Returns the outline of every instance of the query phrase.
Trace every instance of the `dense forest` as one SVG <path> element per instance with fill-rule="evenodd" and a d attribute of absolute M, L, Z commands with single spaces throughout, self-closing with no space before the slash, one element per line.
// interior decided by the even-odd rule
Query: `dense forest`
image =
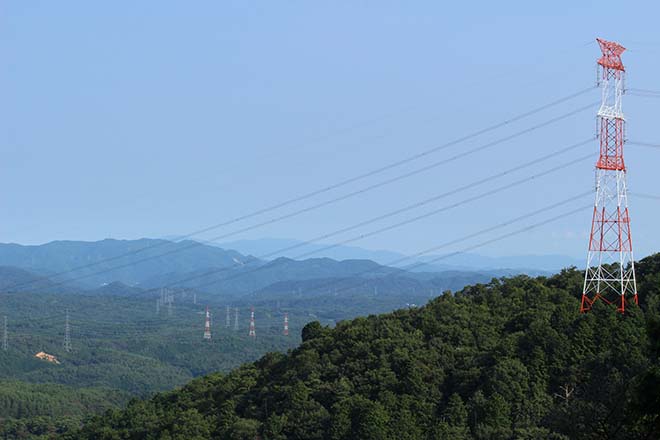
<path fill-rule="evenodd" d="M 4 316 L 8 316 L 8 351 L 0 350 L 0 380 L 7 384 L 7 394 L 0 396 L 0 438 L 31 438 L 65 431 L 81 422 L 83 417 L 111 408 L 121 408 L 133 397 L 143 398 L 184 385 L 196 377 L 214 372 L 228 372 L 247 362 L 255 361 L 269 352 L 285 352 L 299 345 L 302 327 L 308 322 L 317 320 L 325 325 L 371 313 L 381 313 L 404 307 L 409 303 L 424 304 L 431 296 L 430 290 L 410 289 L 417 285 L 386 277 L 371 280 L 323 279 L 303 285 L 279 285 L 280 291 L 262 291 L 240 298 L 173 288 L 174 306 L 155 307 L 159 292 L 152 292 L 151 296 L 117 293 L 108 285 L 108 294 L 47 291 L 3 292 L 0 285 L 0 325 Z M 207 303 L 211 309 L 213 340 L 203 341 L 204 311 Z M 255 306 L 257 339 L 248 338 L 249 309 Z M 73 350 L 66 352 L 63 346 L 65 322 L 68 312 Z M 15 269 L 0 268 L 1 277 L 8 283 L 16 282 L 6 275 L 29 276 Z M 53 364 L 33 357 L 40 350 L 56 356 L 61 364 Z M 288 337 L 282 336 L 284 312 L 288 313 L 290 333 Z M 74 397 L 76 392 L 97 396 L 98 400 Z M 314 292 L 311 286 L 326 285 L 323 291 Z M 230 306 L 230 326 L 226 322 L 226 306 Z M 238 329 L 235 325 L 235 308 L 239 308 Z M 49 390 L 44 394 L 35 393 L 40 389 Z M 336 287 L 328 292 L 328 285 Z"/>
<path fill-rule="evenodd" d="M 82 414 L 91 414 L 109 409 L 126 403 L 130 396 L 126 393 L 111 389 L 98 387 L 92 388 L 85 388 L 73 387 L 55 384 L 33 384 L 15 381 L 0 381 L 0 410 L 5 420 L 0 422 L 2 437 L 6 439 L 23 438 L 37 438 L 41 435 L 49 436 L 68 431 L 76 427 Z"/>
<path fill-rule="evenodd" d="M 8 351 L 0 351 L 0 378 L 36 383 L 56 383 L 80 387 L 93 387 L 102 386 L 126 392 L 134 396 L 147 396 L 156 391 L 164 391 L 185 383 L 199 375 L 214 371 L 228 371 L 245 362 L 257 359 L 269 351 L 284 351 L 297 345 L 299 339 L 294 336 L 288 339 L 282 338 L 282 312 L 263 306 L 258 309 L 259 339 L 250 343 L 247 336 L 248 312 L 247 304 L 241 305 L 238 330 L 225 327 L 224 317 L 225 307 L 218 304 L 213 306 L 214 338 L 210 343 L 202 341 L 205 305 L 193 305 L 192 299 L 185 301 L 178 298 L 169 314 L 165 306 L 157 315 L 152 300 L 117 297 L 102 297 L 68 294 L 2 294 L 0 300 L 8 316 Z M 71 352 L 66 352 L 63 347 L 66 314 L 69 310 L 70 335 L 73 348 Z M 291 326 L 297 335 L 306 321 L 313 318 L 291 313 Z M 56 356 L 61 363 L 57 365 L 35 359 L 34 354 L 42 350 Z"/>
<path fill-rule="evenodd" d="M 583 273 L 571 268 L 551 277 L 519 276 L 471 286 L 453 294 L 447 292 L 423 307 L 341 322 L 333 329 L 312 321 L 303 328 L 301 345 L 285 354 L 270 353 L 227 374 L 216 373 L 194 380 L 179 390 L 159 394 L 148 400 L 132 400 L 124 410 L 112 410 L 89 419 L 84 426 L 60 436 L 67 439 L 324 439 L 557 439 L 660 439 L 660 254 L 641 260 L 637 269 L 641 306 L 622 315 L 600 303 L 588 314 L 577 313 Z"/>

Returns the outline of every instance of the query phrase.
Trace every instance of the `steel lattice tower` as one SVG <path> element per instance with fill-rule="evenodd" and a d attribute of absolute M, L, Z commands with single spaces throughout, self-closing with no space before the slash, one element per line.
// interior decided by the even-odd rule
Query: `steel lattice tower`
<path fill-rule="evenodd" d="M 69 313 L 67 309 L 66 313 L 65 326 L 65 333 L 63 346 L 65 351 L 67 352 L 71 352 L 72 351 L 72 347 L 70 333 Z"/>
<path fill-rule="evenodd" d="M 636 305 L 638 301 L 634 268 L 633 252 L 627 199 L 626 168 L 624 160 L 625 120 L 622 110 L 622 97 L 624 93 L 624 83 L 625 69 L 620 56 L 626 49 L 618 43 L 597 39 L 603 56 L 597 61 L 599 68 L 599 84 L 602 90 L 602 102 L 597 115 L 598 121 L 600 148 L 599 158 L 596 167 L 596 192 L 583 292 L 580 311 L 588 311 L 596 301 L 601 300 L 608 304 L 615 304 L 619 312 L 624 312 L 627 300 L 632 299 Z"/>
<path fill-rule="evenodd" d="M 256 338 L 255 320 L 255 316 L 254 307 L 252 307 L 251 310 L 250 320 L 249 333 L 249 337 Z"/>
<path fill-rule="evenodd" d="M 210 314 L 208 306 L 206 307 L 205 320 L 205 325 L 204 334 L 203 336 L 204 340 L 211 340 L 211 329 L 210 318 Z"/>
<path fill-rule="evenodd" d="M 2 347 L 3 351 L 8 351 L 8 321 L 7 316 L 4 316 L 3 337 L 2 343 Z"/>
<path fill-rule="evenodd" d="M 239 308 L 235 308 L 234 329 L 233 327 L 234 331 L 238 331 L 239 329 Z"/>
<path fill-rule="evenodd" d="M 289 334 L 289 324 L 288 313 L 285 313 L 284 316 L 284 323 L 283 334 L 284 336 L 288 336 Z"/>

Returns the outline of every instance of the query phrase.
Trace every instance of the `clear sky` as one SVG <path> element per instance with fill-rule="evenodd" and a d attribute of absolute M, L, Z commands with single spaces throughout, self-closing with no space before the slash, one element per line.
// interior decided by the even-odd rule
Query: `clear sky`
<path fill-rule="evenodd" d="M 617 40 L 630 49 L 624 56 L 629 87 L 660 90 L 660 36 L 657 23 L 660 7 L 658 1 L 448 2 L 426 1 L 112 1 L 108 2 L 35 0 L 3 2 L 0 12 L 0 241 L 33 244 L 54 240 L 155 237 L 183 234 L 340 181 L 446 142 L 595 84 L 596 37 Z M 313 212 L 231 237 L 235 239 L 269 237 L 309 239 L 468 183 L 594 136 L 595 108 L 498 146 Z M 499 180 L 357 231 L 363 232 L 466 198 L 592 152 L 595 157 L 524 185 L 421 221 L 353 244 L 369 248 L 412 252 L 470 233 L 591 189 L 597 144 L 595 140 L 582 148 Z M 198 237 L 208 238 L 355 190 L 516 132 L 600 99 L 595 90 L 559 106 L 417 161 L 298 204 Z M 558 253 L 581 257 L 585 252 L 590 213 L 586 211 L 478 251 L 490 255 Z M 624 104 L 630 140 L 660 143 L 658 119 L 660 100 L 626 95 Z M 660 235 L 656 233 L 660 201 L 630 197 L 637 256 L 660 250 Z M 656 179 L 660 149 L 627 147 L 630 191 L 660 195 Z M 592 201 L 591 197 L 518 224 L 524 226 Z"/>

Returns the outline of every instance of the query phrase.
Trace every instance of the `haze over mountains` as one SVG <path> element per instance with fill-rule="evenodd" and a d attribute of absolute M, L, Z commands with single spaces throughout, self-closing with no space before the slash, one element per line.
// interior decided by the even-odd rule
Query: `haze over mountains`
<path fill-rule="evenodd" d="M 262 295 L 301 292 L 318 295 L 337 291 L 356 291 L 380 289 L 381 294 L 402 290 L 435 293 L 447 289 L 458 289 L 470 283 L 487 281 L 494 277 L 522 273 L 534 275 L 549 273 L 576 263 L 568 257 L 554 256 L 493 258 L 470 254 L 453 256 L 437 264 L 419 264 L 437 257 L 404 261 L 398 268 L 385 265 L 403 259 L 403 255 L 388 251 L 372 251 L 354 247 L 339 247 L 318 254 L 322 257 L 297 260 L 278 254 L 274 250 L 298 245 L 297 254 L 321 249 L 325 245 L 305 244 L 291 240 L 263 240 L 239 241 L 217 246 L 189 240 L 175 241 L 156 239 L 122 240 L 107 239 L 94 242 L 72 241 L 56 241 L 41 245 L 0 244 L 0 264 L 3 268 L 3 287 L 9 289 L 17 285 L 26 290 L 58 291 L 69 289 L 79 289 L 104 294 L 136 295 L 148 289 L 171 285 L 226 295 L 258 294 Z M 252 255 L 264 255 L 273 254 L 273 260 L 262 260 Z M 414 270 L 404 270 L 413 264 Z"/>
<path fill-rule="evenodd" d="M 204 268 L 230 267 L 238 263 L 247 263 L 255 259 L 233 251 L 204 245 L 191 241 L 172 242 L 165 240 L 142 239 L 136 240 L 121 240 L 108 239 L 94 242 L 74 241 L 57 241 L 35 246 L 26 246 L 15 244 L 0 244 L 0 265 L 15 267 L 40 274 L 51 275 L 63 273 L 53 278 L 58 281 L 70 280 L 83 287 L 92 288 L 117 281 L 130 285 L 141 285 L 147 280 L 168 273 L 187 273 Z"/>
<path fill-rule="evenodd" d="M 518 255 L 498 257 L 492 257 L 471 253 L 462 253 L 437 259 L 443 255 L 428 255 L 406 260 L 395 265 L 399 267 L 406 267 L 418 263 L 429 263 L 410 270 L 421 271 L 472 270 L 495 270 L 510 269 L 516 273 L 524 272 L 541 273 L 555 272 L 569 266 L 580 267 L 584 264 L 583 260 L 564 255 Z M 339 260 L 352 259 L 368 259 L 384 265 L 391 265 L 392 262 L 404 259 L 407 255 L 387 250 L 373 250 L 352 246 L 338 246 L 328 249 L 328 244 L 310 243 L 292 239 L 265 238 L 252 240 L 241 240 L 223 243 L 217 246 L 226 249 L 234 249 L 245 254 L 257 255 L 271 254 L 275 257 L 283 257 L 294 258 L 303 253 L 318 252 L 318 255 Z M 295 246 L 294 250 L 279 252 L 279 250 Z"/>

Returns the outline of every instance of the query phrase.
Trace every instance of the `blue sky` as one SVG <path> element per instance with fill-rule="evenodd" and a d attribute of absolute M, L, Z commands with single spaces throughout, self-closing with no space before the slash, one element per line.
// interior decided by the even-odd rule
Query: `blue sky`
<path fill-rule="evenodd" d="M 657 31 L 658 2 L 411 2 L 339 1 L 335 2 L 117 1 L 109 2 L 67 1 L 4 2 L 0 10 L 0 95 L 0 241 L 32 244 L 61 239 L 139 238 L 183 234 L 328 185 L 435 146 L 594 84 L 597 36 L 619 41 L 631 50 L 624 54 L 629 87 L 660 90 L 660 36 Z M 231 240 L 276 237 L 308 239 L 460 186 L 593 136 L 595 108 L 480 153 L 316 211 L 235 236 Z M 597 146 L 595 141 L 579 150 L 426 207 L 432 209 L 530 175 L 592 151 L 595 160 L 584 161 L 530 183 L 407 226 L 354 243 L 359 246 L 410 253 L 496 224 L 592 188 Z M 508 135 L 598 100 L 596 90 L 555 108 L 405 166 L 314 199 L 199 236 L 204 239 L 256 223 L 399 174 Z M 479 250 L 490 255 L 558 253 L 581 257 L 585 252 L 590 215 L 587 211 Z M 626 95 L 624 103 L 630 140 L 660 143 L 657 123 L 660 100 Z M 638 257 L 660 249 L 660 237 L 655 231 L 660 202 L 630 196 L 633 233 Z M 627 147 L 630 191 L 660 195 L 654 178 L 660 149 Z M 359 230 L 364 232 L 426 211 L 422 209 Z M 521 223 L 518 227 L 556 215 L 560 209 Z M 564 209 L 592 202 L 591 196 Z M 466 246 L 490 238 L 493 234 L 462 244 Z"/>

